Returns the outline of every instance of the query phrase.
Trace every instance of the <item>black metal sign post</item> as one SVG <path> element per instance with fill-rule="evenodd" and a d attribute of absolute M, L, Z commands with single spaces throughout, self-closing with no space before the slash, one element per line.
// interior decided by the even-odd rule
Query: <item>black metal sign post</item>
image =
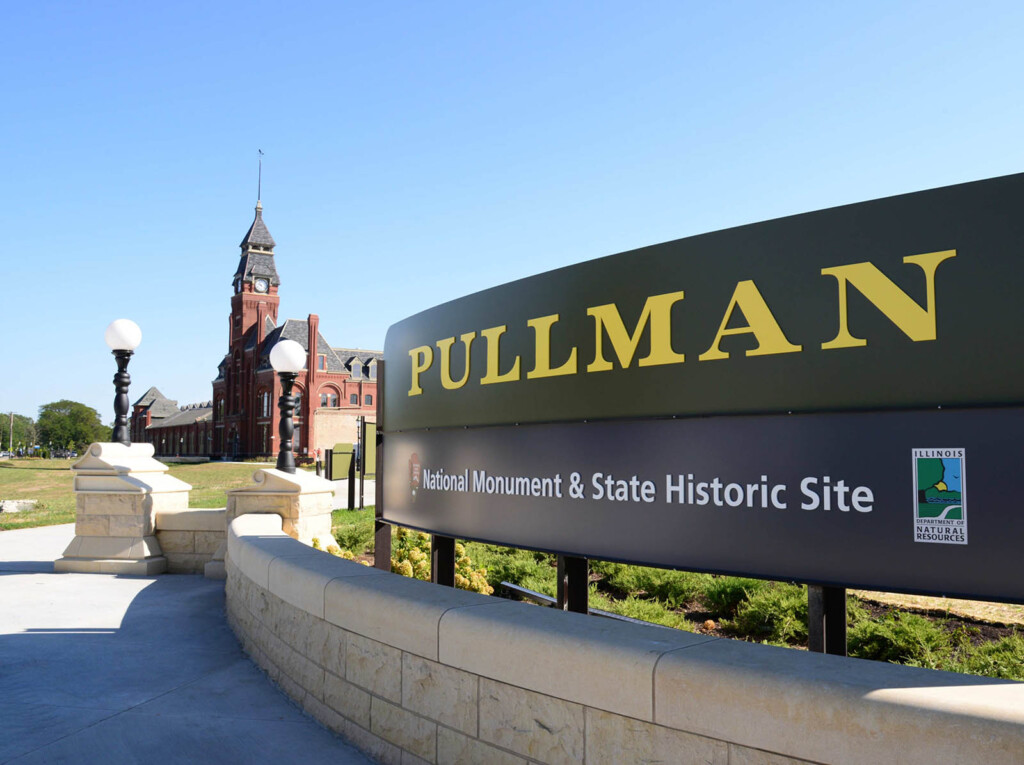
<path fill-rule="evenodd" d="M 325 460 L 324 465 L 324 477 L 328 480 L 333 480 L 333 448 L 324 449 L 324 456 Z"/>
<path fill-rule="evenodd" d="M 384 429 L 381 424 L 376 431 L 375 447 L 376 451 L 376 470 L 374 526 L 375 550 L 374 567 L 390 572 L 391 566 L 391 525 L 383 520 L 384 508 Z M 377 423 L 383 423 L 384 407 L 383 408 L 385 363 L 382 359 L 377 362 L 378 387 L 377 392 Z"/>
<path fill-rule="evenodd" d="M 349 462 L 347 496 L 347 509 L 351 510 L 355 509 L 355 493 L 356 463 L 354 452 Z"/>
<path fill-rule="evenodd" d="M 364 509 L 364 497 L 365 459 L 365 450 L 368 448 L 366 442 L 366 424 L 364 415 L 358 418 L 358 436 L 359 450 L 358 454 L 359 500 L 359 510 Z"/>
<path fill-rule="evenodd" d="M 437 584 L 451 587 L 455 587 L 455 565 L 456 561 L 455 550 L 455 539 L 451 537 L 438 535 L 431 535 L 431 581 Z"/>
<path fill-rule="evenodd" d="M 846 589 L 842 587 L 831 587 L 808 585 L 808 651 L 847 656 L 847 624 Z"/>
<path fill-rule="evenodd" d="M 587 558 L 574 556 L 557 555 L 557 607 L 563 610 L 586 614 L 589 610 L 588 596 L 589 576 L 589 566 Z"/>

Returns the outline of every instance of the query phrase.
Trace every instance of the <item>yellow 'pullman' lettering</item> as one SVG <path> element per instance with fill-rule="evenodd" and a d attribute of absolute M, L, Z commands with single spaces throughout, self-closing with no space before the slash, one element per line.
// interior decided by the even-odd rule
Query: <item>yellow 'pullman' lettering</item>
<path fill-rule="evenodd" d="M 421 346 L 408 351 L 412 361 L 412 383 L 408 395 L 410 396 L 421 395 L 423 390 L 419 382 L 420 374 L 430 368 L 433 360 L 433 349 L 429 346 Z"/>
<path fill-rule="evenodd" d="M 821 269 L 821 274 L 837 279 L 839 331 L 834 339 L 820 345 L 824 349 L 860 347 L 868 343 L 849 332 L 848 287 L 853 287 L 914 342 L 937 339 L 935 272 L 941 263 L 956 256 L 955 249 L 904 257 L 903 262 L 919 266 L 925 274 L 926 300 L 922 307 L 869 261 Z M 685 355 L 674 350 L 672 340 L 672 310 L 684 297 L 683 290 L 648 297 L 632 333 L 628 330 L 614 302 L 586 309 L 594 321 L 595 353 L 593 361 L 584 368 L 587 373 L 613 370 L 614 364 L 605 357 L 605 337 L 622 369 L 631 367 L 645 331 L 650 337 L 650 352 L 635 363 L 640 367 L 684 363 Z M 719 347 L 725 336 L 752 334 L 757 346 L 744 352 L 749 357 L 802 352 L 803 346 L 790 342 L 753 280 L 738 281 L 714 339 L 707 351 L 697 357 L 701 361 L 728 359 L 730 354 Z M 528 380 L 578 374 L 578 349 L 574 344 L 562 364 L 552 367 L 551 332 L 561 315 L 553 314 L 527 320 L 526 324 L 535 332 L 533 368 L 525 374 Z M 478 380 L 482 386 L 521 380 L 521 357 L 516 355 L 507 371 L 501 372 L 500 338 L 509 330 L 506 324 L 479 332 L 486 344 L 485 374 Z M 467 332 L 458 337 L 465 349 L 465 366 L 459 379 L 452 377 L 452 350 L 457 340 L 455 336 L 436 341 L 440 354 L 439 375 L 442 388 L 455 391 L 466 386 L 471 372 L 471 358 L 476 332 Z M 408 396 L 422 395 L 421 376 L 432 368 L 435 350 L 429 345 L 410 349 L 411 383 Z M 747 324 L 728 328 L 738 310 Z"/>
<path fill-rule="evenodd" d="M 778 324 L 755 284 L 751 279 L 737 284 L 730 302 L 714 340 L 709 349 L 698 357 L 699 361 L 703 361 L 729 358 L 729 353 L 719 349 L 719 344 L 724 336 L 750 333 L 754 335 L 759 346 L 746 351 L 746 356 L 756 356 L 800 352 L 803 346 L 791 344 Z M 736 307 L 740 309 L 747 322 L 746 326 L 726 329 Z"/>
<path fill-rule="evenodd" d="M 559 313 L 531 320 L 526 323 L 535 330 L 535 359 L 534 368 L 527 373 L 527 379 L 532 379 L 577 374 L 577 347 L 572 347 L 568 360 L 556 368 L 551 368 L 551 328 L 559 319 Z"/>
<path fill-rule="evenodd" d="M 643 367 L 685 362 L 685 355 L 674 351 L 671 342 L 671 310 L 673 305 L 684 298 L 684 291 L 680 291 L 648 297 L 643 310 L 632 335 L 628 333 L 615 303 L 589 308 L 586 312 L 595 319 L 595 359 L 586 368 L 587 372 L 609 371 L 614 365 L 604 358 L 603 339 L 606 332 L 622 368 L 629 368 L 645 327 L 650 323 L 650 353 L 638 361 L 638 366 Z"/>
<path fill-rule="evenodd" d="M 926 308 L 920 306 L 870 262 L 860 263 L 821 269 L 821 274 L 835 277 L 838 281 L 839 311 L 839 332 L 834 339 L 822 344 L 823 349 L 858 347 L 867 345 L 867 340 L 853 336 L 848 327 L 847 283 L 854 287 L 914 342 L 936 340 L 936 309 L 934 279 L 938 264 L 957 255 L 955 250 L 942 251 L 904 257 L 903 262 L 916 264 L 924 271 L 926 282 Z"/>
<path fill-rule="evenodd" d="M 504 373 L 499 373 L 500 353 L 500 338 L 507 330 L 507 325 L 482 330 L 481 335 L 487 342 L 487 358 L 486 373 L 480 380 L 481 385 L 518 381 L 520 377 L 520 357 L 516 356 L 511 369 Z"/>
<path fill-rule="evenodd" d="M 440 357 L 440 373 L 442 386 L 446 389 L 451 390 L 459 389 L 465 385 L 469 378 L 471 357 L 470 355 L 472 342 L 476 336 L 476 332 L 464 333 L 459 338 L 465 347 L 465 366 L 464 373 L 459 380 L 454 380 L 451 375 L 451 349 L 455 342 L 456 338 L 452 337 L 441 340 L 436 343 L 441 352 Z"/>

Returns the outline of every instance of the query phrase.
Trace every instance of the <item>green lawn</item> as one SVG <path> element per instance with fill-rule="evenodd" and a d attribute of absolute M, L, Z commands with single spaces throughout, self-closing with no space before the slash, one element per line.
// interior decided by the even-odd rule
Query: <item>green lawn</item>
<path fill-rule="evenodd" d="M 0 499 L 33 499 L 38 501 L 37 509 L 15 513 L 0 513 L 0 531 L 73 522 L 75 517 L 75 502 L 72 490 L 72 475 L 69 469 L 73 460 L 12 459 L 0 461 Z"/>
<path fill-rule="evenodd" d="M 75 522 L 75 499 L 72 488 L 71 460 L 12 459 L 0 461 L 0 499 L 36 499 L 39 503 L 35 510 L 0 514 L 0 531 Z M 253 473 L 261 464 L 230 464 L 212 462 L 196 464 L 169 464 L 169 474 L 191 485 L 190 507 L 209 508 L 226 506 L 226 490 L 249 484 Z"/>

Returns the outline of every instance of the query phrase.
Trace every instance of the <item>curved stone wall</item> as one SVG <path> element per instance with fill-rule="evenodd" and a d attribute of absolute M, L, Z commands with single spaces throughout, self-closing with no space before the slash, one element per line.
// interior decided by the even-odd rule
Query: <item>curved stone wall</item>
<path fill-rule="evenodd" d="M 889 763 L 1016 763 L 1024 762 L 1024 684 L 802 652 L 572 614 L 447 588 L 382 572 L 317 551 L 282 533 L 280 516 L 247 514 L 234 519 L 228 529 L 227 606 L 230 624 L 252 658 L 310 714 L 383 763 L 605 763 L 652 762 L 775 765 L 792 762 Z"/>

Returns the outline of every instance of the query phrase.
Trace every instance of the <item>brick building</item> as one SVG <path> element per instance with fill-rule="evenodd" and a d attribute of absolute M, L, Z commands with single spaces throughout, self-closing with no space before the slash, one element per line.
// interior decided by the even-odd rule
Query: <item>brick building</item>
<path fill-rule="evenodd" d="M 254 220 L 241 243 L 241 256 L 233 278 L 227 354 L 219 364 L 211 402 L 180 407 L 152 387 L 133 405 L 131 440 L 153 442 L 158 454 L 235 459 L 276 455 L 280 414 L 277 402 L 281 392 L 280 380 L 268 361 L 272 347 L 283 338 L 296 341 L 307 351 L 307 362 L 292 391 L 298 399 L 294 421 L 293 449 L 300 457 L 342 442 L 355 442 L 358 416 L 375 419 L 377 394 L 377 365 L 381 352 L 331 346 L 319 332 L 319 316 L 310 313 L 305 320 L 289 319 L 278 325 L 279 280 L 274 255 L 275 243 L 262 218 L 262 205 L 258 200 Z"/>

